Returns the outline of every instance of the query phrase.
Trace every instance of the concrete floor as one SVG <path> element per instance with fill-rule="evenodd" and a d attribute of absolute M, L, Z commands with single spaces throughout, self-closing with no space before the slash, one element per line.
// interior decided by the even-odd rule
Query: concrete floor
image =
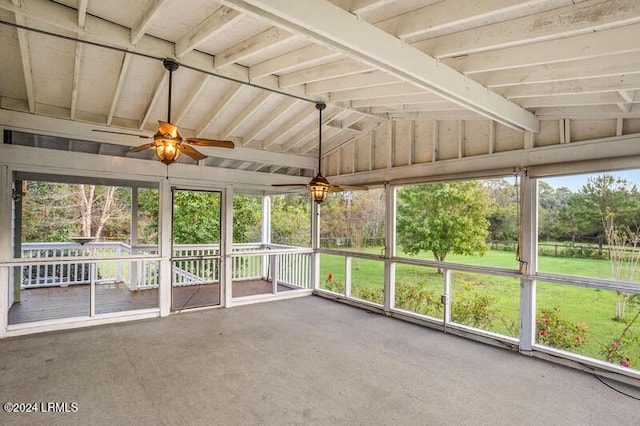
<path fill-rule="evenodd" d="M 0 340 L 0 402 L 76 402 L 77 413 L 0 413 L 0 424 L 131 425 L 343 424 L 516 425 L 640 425 L 640 402 L 615 392 L 588 374 L 361 310 L 314 296 L 261 304 L 184 313 L 166 318 Z M 640 397 L 640 389 L 626 387 L 627 391 Z"/>

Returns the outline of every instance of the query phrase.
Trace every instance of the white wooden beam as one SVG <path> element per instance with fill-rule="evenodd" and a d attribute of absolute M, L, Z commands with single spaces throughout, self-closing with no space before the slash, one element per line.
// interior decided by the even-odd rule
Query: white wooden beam
<path fill-rule="evenodd" d="M 271 98 L 276 95 L 266 91 L 261 91 L 258 95 L 254 97 L 250 103 L 243 109 L 241 113 L 237 114 L 233 119 L 220 133 L 220 139 L 228 139 L 246 120 L 250 118 L 252 114 L 267 102 Z"/>
<path fill-rule="evenodd" d="M 339 91 L 354 90 L 396 83 L 400 81 L 397 77 L 390 76 L 389 74 L 379 71 L 374 71 L 363 74 L 359 74 L 325 80 L 306 84 L 305 91 L 307 95 L 315 95 L 327 93 L 334 93 Z"/>
<path fill-rule="evenodd" d="M 219 114 L 229 102 L 231 102 L 233 98 L 237 96 L 244 87 L 247 87 L 239 83 L 233 82 L 225 92 L 218 100 L 215 104 L 211 109 L 211 113 L 209 115 L 201 125 L 197 128 L 195 133 L 197 137 L 202 137 L 205 132 L 210 125 Z"/>
<path fill-rule="evenodd" d="M 216 55 L 214 59 L 214 68 L 218 69 L 232 63 L 236 63 L 260 52 L 266 48 L 271 48 L 291 38 L 293 35 L 277 27 L 273 27 L 232 47 Z"/>
<path fill-rule="evenodd" d="M 278 127 L 277 129 L 270 133 L 268 137 L 264 140 L 262 146 L 264 150 L 276 144 L 281 143 L 284 138 L 296 129 L 303 125 L 304 123 L 309 121 L 312 117 L 316 117 L 317 111 L 313 108 L 308 104 L 292 118 Z"/>
<path fill-rule="evenodd" d="M 279 79 L 280 87 L 285 88 L 293 86 L 325 80 L 332 78 L 353 75 L 374 70 L 371 65 L 362 64 L 349 59 L 345 59 L 339 61 L 314 67 L 307 69 L 282 75 Z"/>
<path fill-rule="evenodd" d="M 390 97 L 401 95 L 416 94 L 422 94 L 426 93 L 425 89 L 417 86 L 411 83 L 401 82 L 367 88 L 347 90 L 329 93 L 329 100 L 332 102 L 337 102 Z"/>
<path fill-rule="evenodd" d="M 140 145 L 140 138 L 133 136 L 128 136 L 95 131 L 97 130 L 112 131 L 112 127 L 98 124 L 73 121 L 21 112 L 0 109 L 0 127 L 5 129 L 50 136 L 72 139 L 101 142 L 130 147 Z M 283 165 L 305 169 L 311 169 L 315 168 L 317 160 L 312 157 L 282 152 L 272 152 L 258 149 L 236 146 L 236 149 L 229 149 L 206 147 L 197 147 L 204 153 L 218 158 L 274 165 Z M 70 153 L 61 151 L 62 156 Z"/>
<path fill-rule="evenodd" d="M 85 24 L 85 20 L 87 12 L 88 4 L 88 0 L 79 0 L 78 3 L 78 26 L 84 28 Z"/>
<path fill-rule="evenodd" d="M 609 56 L 615 53 L 628 53 L 640 51 L 640 41 L 637 36 L 640 31 L 640 24 L 632 24 L 620 27 L 586 33 L 570 37 L 544 41 L 539 41 L 530 44 L 491 50 L 442 60 L 443 62 L 468 75 L 474 73 L 500 70 L 545 64 L 573 61 L 577 60 Z"/>
<path fill-rule="evenodd" d="M 582 79 L 609 77 L 631 74 L 638 74 L 640 69 L 640 53 L 629 53 L 631 54 L 613 55 L 604 60 L 596 60 L 586 59 L 569 62 L 520 68 L 476 74 L 473 79 L 491 88 L 518 85 Z"/>
<path fill-rule="evenodd" d="M 640 22 L 640 3 L 635 0 L 589 0 L 576 5 L 572 3 L 565 7 L 484 26 L 429 39 L 412 44 L 416 48 L 440 59 L 541 41 L 563 38 Z"/>
<path fill-rule="evenodd" d="M 312 137 L 316 139 L 315 143 L 317 144 L 318 126 L 317 121 L 306 126 L 290 137 L 288 141 L 283 144 L 283 151 L 288 152 L 303 144 Z M 334 108 L 333 110 L 325 111 L 326 114 L 323 118 L 322 126 L 325 126 L 330 121 L 337 117 L 342 111 Z"/>
<path fill-rule="evenodd" d="M 489 0 L 466 2 L 463 8 L 458 0 L 445 0 L 425 7 L 413 10 L 404 14 L 387 19 L 376 24 L 377 27 L 402 39 L 412 38 L 418 36 L 425 38 L 447 32 L 456 32 L 463 28 L 476 28 L 481 26 L 536 13 L 544 10 L 553 9 L 571 4 L 571 0 L 531 0 L 527 1 L 519 0 Z"/>
<path fill-rule="evenodd" d="M 131 44 L 130 29 L 89 14 L 86 18 L 88 30 L 77 26 L 77 14 L 75 10 L 55 2 L 47 0 L 21 0 L 22 7 L 18 8 L 7 0 L 1 0 L 0 5 L 0 10 L 6 10 L 23 16 L 59 30 L 72 33 L 85 40 L 95 42 L 154 57 L 163 58 L 175 56 L 175 44 L 155 37 L 146 36 L 143 43 L 138 43 L 134 48 Z M 182 65 L 197 68 L 209 73 L 213 73 L 240 81 L 249 82 L 248 69 L 233 63 L 219 70 L 213 69 L 213 56 L 197 51 L 193 51 L 180 60 Z M 277 77 L 260 79 L 260 86 L 270 89 L 279 90 L 297 96 L 304 96 L 304 90 L 299 87 L 288 89 L 279 89 Z"/>
<path fill-rule="evenodd" d="M 210 16 L 202 22 L 182 38 L 175 43 L 175 56 L 181 57 L 196 48 L 215 34 L 219 32 L 227 25 L 240 16 L 239 12 L 224 6 L 217 10 Z"/>
<path fill-rule="evenodd" d="M 211 76 L 207 74 L 204 74 L 191 90 L 185 101 L 178 112 L 175 116 L 174 120 L 174 124 L 179 125 L 184 118 L 186 114 L 199 96 L 201 94 L 207 83 L 211 78 Z"/>
<path fill-rule="evenodd" d="M 318 45 L 311 45 L 265 61 L 253 66 L 249 70 L 249 76 L 252 81 L 270 75 L 285 73 L 295 68 L 303 66 L 307 67 L 312 66 L 319 62 L 337 58 L 341 56 L 340 52 L 333 51 L 322 46 Z"/>
<path fill-rule="evenodd" d="M 636 119 L 640 118 L 640 109 L 636 109 L 630 112 L 623 111 L 616 105 L 598 105 L 594 106 L 564 107 L 544 107 L 536 108 L 536 114 L 540 119 L 549 120 L 553 120 L 567 118 L 579 119 L 583 120 L 588 119 L 616 119 L 620 118 L 631 119 Z"/>
<path fill-rule="evenodd" d="M 270 20 L 274 24 L 293 32 L 311 38 L 322 45 L 339 50 L 366 65 L 382 70 L 406 81 L 412 82 L 435 92 L 458 104 L 511 127 L 537 132 L 539 128 L 539 121 L 533 114 L 499 96 L 447 66 L 440 64 L 433 58 L 408 45 L 391 35 L 359 19 L 353 15 L 327 1 L 315 1 L 312 5 L 294 0 L 221 0 L 221 2 L 258 18 Z M 327 22 L 333 23 L 328 27 Z"/>
<path fill-rule="evenodd" d="M 404 105 L 416 104 L 437 103 L 441 103 L 445 101 L 443 98 L 432 93 L 420 93 L 418 94 L 411 94 L 394 96 L 390 96 L 371 99 L 361 99 L 352 101 L 350 105 L 354 108 L 359 108 L 371 106 L 381 106 Z"/>
<path fill-rule="evenodd" d="M 27 94 L 28 108 L 31 113 L 35 112 L 35 90 L 33 77 L 32 64 L 29 45 L 29 36 L 27 31 L 18 28 L 17 32 L 24 77 L 24 81 Z M 15 14 L 15 20 L 18 25 L 26 26 L 26 20 L 24 16 L 20 14 Z"/>
<path fill-rule="evenodd" d="M 510 99 L 515 98 L 536 97 L 534 96 L 549 95 L 580 94 L 610 92 L 622 91 L 629 92 L 640 90 L 640 74 L 624 74 L 619 75 L 597 78 L 556 81 L 544 83 L 538 83 L 500 87 L 493 89 L 498 93 Z"/>
<path fill-rule="evenodd" d="M 77 100 L 80 82 L 80 68 L 82 53 L 82 43 L 76 43 L 76 47 L 74 59 L 74 63 L 73 80 L 71 100 L 70 113 L 70 117 L 72 120 L 75 119 L 75 115 L 77 107 Z"/>
<path fill-rule="evenodd" d="M 130 37 L 131 43 L 135 45 L 139 42 L 144 35 L 161 8 L 161 7 L 167 0 L 150 0 L 147 4 L 145 9 L 142 14 L 133 26 L 130 31 Z"/>
<path fill-rule="evenodd" d="M 118 81 L 113 95 L 111 104 L 109 112 L 107 118 L 107 125 L 111 124 L 115 113 L 122 89 L 123 88 L 128 69 L 131 59 L 131 54 L 125 53 L 122 63 L 121 67 Z"/>
<path fill-rule="evenodd" d="M 627 103 L 634 103 L 635 93 L 631 91 L 623 90 L 619 90 L 618 93 L 624 100 Z"/>
<path fill-rule="evenodd" d="M 169 73 L 164 71 L 160 80 L 156 86 L 156 88 L 149 101 L 143 117 L 139 124 L 138 129 L 140 130 L 144 129 L 157 102 L 160 97 L 164 94 L 168 93 L 168 87 L 165 91 L 165 88 L 168 84 L 169 77 Z"/>
<path fill-rule="evenodd" d="M 269 115 L 264 118 L 250 129 L 246 134 L 242 136 L 243 141 L 242 144 L 245 145 L 258 137 L 269 128 L 269 126 L 280 118 L 301 102 L 292 98 L 287 98 L 278 104 L 274 109 L 270 111 Z"/>
<path fill-rule="evenodd" d="M 357 15 L 361 15 L 376 9 L 384 6 L 396 0 L 355 0 L 350 10 L 353 13 Z"/>
<path fill-rule="evenodd" d="M 526 108 L 550 107 L 557 106 L 574 106 L 597 105 L 625 103 L 632 103 L 627 101 L 617 92 L 610 93 L 584 94 L 552 95 L 548 96 L 528 97 L 520 99 L 514 99 L 514 102 Z"/>

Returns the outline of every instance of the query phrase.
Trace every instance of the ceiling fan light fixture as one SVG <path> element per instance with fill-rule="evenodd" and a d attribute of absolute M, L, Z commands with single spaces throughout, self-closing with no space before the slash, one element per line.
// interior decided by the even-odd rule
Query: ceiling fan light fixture
<path fill-rule="evenodd" d="M 325 177 L 320 174 L 318 174 L 308 185 L 312 199 L 318 204 L 323 202 L 327 197 L 331 186 Z"/>
<path fill-rule="evenodd" d="M 174 163 L 179 157 L 181 153 L 177 141 L 173 139 L 169 138 L 160 138 L 155 140 L 155 151 L 156 155 L 161 162 L 168 165 Z"/>

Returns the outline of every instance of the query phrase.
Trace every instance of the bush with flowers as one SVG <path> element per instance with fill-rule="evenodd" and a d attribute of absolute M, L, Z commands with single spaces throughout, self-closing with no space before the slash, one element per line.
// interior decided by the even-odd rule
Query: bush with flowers
<path fill-rule="evenodd" d="M 631 320 L 625 320 L 625 326 L 620 335 L 611 341 L 601 345 L 600 352 L 605 361 L 621 365 L 628 368 L 635 367 L 638 362 L 638 351 L 633 349 L 640 347 L 640 337 L 632 331 L 632 327 L 640 316 L 640 305 L 638 311 Z"/>
<path fill-rule="evenodd" d="M 543 309 L 538 312 L 536 323 L 537 341 L 542 344 L 564 350 L 575 350 L 587 342 L 587 325 L 584 323 L 573 324 L 560 316 L 559 308 L 555 307 L 551 309 Z"/>

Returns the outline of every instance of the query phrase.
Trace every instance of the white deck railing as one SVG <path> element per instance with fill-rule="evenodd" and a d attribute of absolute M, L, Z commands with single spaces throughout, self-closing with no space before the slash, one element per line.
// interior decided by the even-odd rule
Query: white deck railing
<path fill-rule="evenodd" d="M 82 246 L 77 243 L 23 243 L 22 248 L 22 258 L 35 261 L 20 266 L 20 282 L 22 288 L 31 288 L 87 284 L 91 282 L 91 263 L 87 261 L 87 257 L 96 257 L 95 283 L 115 282 L 126 283 L 132 290 L 139 289 L 156 288 L 159 284 L 159 268 L 157 260 L 125 260 L 128 255 L 157 255 L 158 251 L 156 245 L 140 245 L 132 247 L 124 243 L 112 243 L 92 242 Z M 310 266 L 311 250 L 288 246 L 253 243 L 248 244 L 233 244 L 232 255 L 232 280 L 273 279 L 275 270 L 276 281 L 281 284 L 305 288 L 311 288 Z M 220 250 L 218 245 L 175 245 L 172 259 L 173 269 L 172 281 L 174 286 L 184 286 L 220 282 Z M 73 258 L 85 258 L 75 262 Z"/>

